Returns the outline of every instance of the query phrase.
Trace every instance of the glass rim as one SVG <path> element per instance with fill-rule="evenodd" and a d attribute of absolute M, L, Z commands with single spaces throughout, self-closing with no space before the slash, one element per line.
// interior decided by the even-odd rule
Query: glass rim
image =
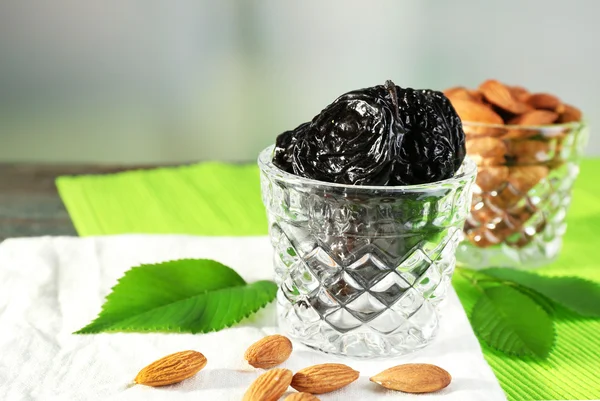
<path fill-rule="evenodd" d="M 462 179 L 474 179 L 477 173 L 477 165 L 470 157 L 465 156 L 458 173 L 452 177 L 447 179 L 429 183 L 401 186 L 385 186 L 363 185 L 357 185 L 334 183 L 307 178 L 286 172 L 273 164 L 272 159 L 275 146 L 276 145 L 272 144 L 260 152 L 258 158 L 258 164 L 261 171 L 271 176 L 276 176 L 287 182 L 294 182 L 308 186 L 326 186 L 341 189 L 349 189 L 355 191 L 374 191 L 372 190 L 391 192 L 404 192 L 430 190 L 446 184 L 455 184 Z"/>
<path fill-rule="evenodd" d="M 556 124 L 534 125 L 506 124 L 486 123 L 482 122 L 466 121 L 462 121 L 463 126 L 481 127 L 490 128 L 499 128 L 515 130 L 543 130 L 554 129 L 577 128 L 581 128 L 587 125 L 585 119 L 580 121 L 576 121 L 564 123 Z"/>

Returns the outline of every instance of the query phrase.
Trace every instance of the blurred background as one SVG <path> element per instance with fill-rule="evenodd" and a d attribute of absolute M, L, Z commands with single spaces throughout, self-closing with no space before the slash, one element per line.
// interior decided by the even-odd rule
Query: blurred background
<path fill-rule="evenodd" d="M 600 118 L 600 47 L 599 0 L 521 0 L 486 2 L 478 0 L 434 1 L 362 1 L 340 0 L 323 2 L 154 0 L 53 1 L 0 0 L 0 162 L 119 163 L 174 163 L 201 160 L 252 161 L 263 147 L 273 142 L 276 135 L 309 119 L 344 91 L 394 80 L 400 86 L 440 89 L 457 85 L 475 86 L 488 77 L 554 94 L 583 110 L 592 126 L 588 155 L 600 155 L 600 138 L 593 126 Z"/>

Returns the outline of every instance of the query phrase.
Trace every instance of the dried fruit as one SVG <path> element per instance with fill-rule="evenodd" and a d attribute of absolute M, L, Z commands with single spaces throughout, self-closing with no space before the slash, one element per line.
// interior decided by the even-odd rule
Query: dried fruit
<path fill-rule="evenodd" d="M 286 397 L 284 401 L 319 401 L 319 398 L 309 393 L 302 392 L 300 393 L 294 393 Z"/>
<path fill-rule="evenodd" d="M 529 91 L 523 87 L 519 86 L 510 86 L 509 89 L 514 98 L 518 101 L 523 102 L 521 103 L 526 103 L 530 95 Z"/>
<path fill-rule="evenodd" d="M 555 110 L 561 103 L 559 99 L 555 96 L 547 93 L 537 93 L 530 95 L 527 99 L 527 103 L 535 109 Z"/>
<path fill-rule="evenodd" d="M 514 125 L 519 125 L 522 127 L 516 128 L 508 129 L 502 139 L 523 139 L 532 137 L 540 134 L 539 128 L 524 128 L 527 127 L 533 127 L 552 124 L 558 118 L 558 114 L 554 112 L 546 110 L 532 110 L 515 117 L 508 121 L 507 124 Z"/>
<path fill-rule="evenodd" d="M 557 120 L 558 114 L 552 111 L 544 110 L 533 110 L 524 113 L 508 121 L 509 124 L 517 125 L 534 126 L 551 124 Z"/>
<path fill-rule="evenodd" d="M 529 220 L 532 216 L 538 209 L 533 205 L 527 202 L 527 204 L 510 208 L 506 212 L 506 219 L 510 221 L 513 228 L 518 228 L 522 227 L 525 222 Z"/>
<path fill-rule="evenodd" d="M 299 392 L 307 392 L 313 394 L 320 394 L 330 392 L 341 388 L 349 384 L 358 379 L 360 373 L 354 370 L 348 366 L 343 364 L 329 363 L 325 363 L 305 368 L 297 372 L 293 377 L 291 386 Z"/>
<path fill-rule="evenodd" d="M 449 98 L 452 102 L 457 99 L 467 100 L 471 101 L 480 102 L 481 100 L 481 95 L 477 92 L 472 91 L 467 89 L 463 87 L 454 87 L 443 91 L 444 95 Z"/>
<path fill-rule="evenodd" d="M 563 104 L 559 98 L 549 93 L 539 93 L 531 94 L 523 87 L 505 85 L 496 80 L 487 80 L 481 84 L 478 91 L 462 87 L 450 88 L 444 91 L 461 117 L 463 123 L 476 122 L 491 124 L 497 124 L 542 125 L 580 121 L 582 116 L 579 110 L 567 104 Z M 496 127 L 472 127 L 468 126 L 464 128 L 466 134 L 473 134 L 495 136 L 503 135 Z M 516 132 L 511 130 L 505 137 L 510 138 L 526 137 L 531 135 L 529 131 Z M 544 112 L 552 112 L 558 114 L 557 116 Z M 527 117 L 520 116 L 528 113 Z M 532 113 L 537 111 L 545 113 Z"/>
<path fill-rule="evenodd" d="M 276 138 L 276 144 L 273 159 L 274 164 L 283 170 L 289 173 L 293 173 L 293 150 L 299 136 L 300 138 L 309 127 L 309 123 L 302 124 L 294 130 L 285 131 Z"/>
<path fill-rule="evenodd" d="M 475 122 L 493 124 L 503 124 L 503 119 L 488 106 L 474 101 L 461 99 L 452 99 L 452 104 L 462 121 Z"/>
<path fill-rule="evenodd" d="M 242 401 L 277 401 L 286 391 L 291 383 L 293 374 L 289 369 L 275 368 L 264 373 L 257 378 L 249 387 L 244 396 Z"/>
<path fill-rule="evenodd" d="M 188 350 L 168 355 L 154 362 L 142 369 L 134 379 L 135 383 L 156 387 L 174 384 L 182 381 L 193 376 L 206 366 L 207 360 L 205 356 L 200 352 Z"/>
<path fill-rule="evenodd" d="M 473 203 L 473 207 L 471 211 L 471 218 L 475 218 L 475 220 L 471 222 L 473 226 L 477 226 L 476 222 L 488 222 L 497 217 L 496 208 L 492 206 L 485 202 L 480 201 Z"/>
<path fill-rule="evenodd" d="M 506 145 L 502 140 L 492 137 L 476 137 L 467 139 L 466 144 L 467 152 L 470 154 L 472 159 L 480 166 L 487 166 L 500 165 L 505 163 Z"/>
<path fill-rule="evenodd" d="M 542 162 L 546 162 L 554 158 L 556 145 L 553 141 L 541 140 L 516 140 L 514 141 L 507 141 L 507 157 L 515 164 L 536 164 Z"/>
<path fill-rule="evenodd" d="M 465 231 L 466 235 L 470 242 L 481 248 L 485 248 L 491 246 L 501 243 L 504 239 L 503 237 L 498 237 L 494 232 L 490 231 L 487 227 L 483 226 L 472 229 L 465 225 Z"/>
<path fill-rule="evenodd" d="M 558 122 L 561 123 L 576 122 L 581 121 L 582 117 L 581 111 L 577 108 L 573 106 L 567 104 L 563 104 L 563 110 L 560 114 Z"/>
<path fill-rule="evenodd" d="M 476 183 L 482 191 L 487 192 L 496 191 L 504 185 L 508 181 L 509 171 L 508 167 L 504 166 L 480 166 L 478 169 L 478 175 L 477 173 Z"/>
<path fill-rule="evenodd" d="M 285 132 L 277 138 L 273 161 L 279 168 L 300 176 L 328 182 L 357 185 L 409 185 L 433 182 L 452 177 L 460 167 L 465 156 L 464 137 L 461 121 L 448 99 L 440 92 L 399 87 L 389 81 L 382 85 L 349 92 L 341 96 L 323 110 L 309 123 L 303 124 L 294 130 Z"/>
<path fill-rule="evenodd" d="M 508 181 L 510 185 L 522 194 L 526 193 L 548 175 L 548 168 L 544 166 L 514 166 L 510 168 Z"/>
<path fill-rule="evenodd" d="M 530 190 L 548 175 L 548 168 L 544 166 L 515 166 L 509 167 L 508 185 L 494 197 L 490 198 L 491 202 L 498 207 L 506 210 L 514 207 L 527 193 Z M 517 227 L 507 227 L 514 230 Z"/>
<path fill-rule="evenodd" d="M 525 112 L 529 109 L 525 104 L 517 100 L 512 94 L 508 87 L 496 80 L 488 80 L 480 85 L 479 90 L 487 101 L 503 110 L 507 111 L 513 114 L 520 114 Z"/>
<path fill-rule="evenodd" d="M 292 351 L 292 343 L 287 337 L 280 335 L 272 335 L 263 338 L 250 346 L 246 351 L 244 356 L 250 365 L 257 368 L 267 369 L 278 365 L 288 359 Z"/>
<path fill-rule="evenodd" d="M 429 364 L 405 364 L 390 368 L 370 378 L 371 381 L 381 385 L 386 388 L 393 390 L 411 393 L 428 393 L 438 391 L 448 386 L 451 381 L 451 376 L 447 371 L 437 366 Z"/>

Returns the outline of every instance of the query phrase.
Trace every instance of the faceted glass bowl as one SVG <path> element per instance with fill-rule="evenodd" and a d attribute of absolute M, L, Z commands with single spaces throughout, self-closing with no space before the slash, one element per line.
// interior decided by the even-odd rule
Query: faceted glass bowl
<path fill-rule="evenodd" d="M 280 328 L 289 336 L 309 346 L 329 353 L 357 357 L 374 357 L 400 355 L 424 347 L 433 339 L 438 324 L 438 305 L 446 293 L 455 265 L 455 251 L 471 202 L 471 189 L 476 173 L 476 164 L 467 158 L 458 173 L 451 179 L 430 184 L 398 187 L 342 185 L 312 180 L 286 173 L 272 164 L 273 145 L 260 154 L 258 161 L 261 172 L 262 198 L 267 210 L 270 236 L 274 250 L 273 264 L 279 289 L 277 297 Z"/>
<path fill-rule="evenodd" d="M 466 222 L 464 230 L 465 241 L 460 244 L 457 253 L 458 262 L 473 268 L 494 266 L 499 267 L 529 268 L 547 264 L 557 257 L 562 245 L 562 238 L 566 230 L 565 218 L 571 199 L 571 190 L 579 171 L 578 161 L 587 142 L 588 132 L 586 125 L 580 122 L 543 126 L 509 126 L 462 122 L 467 138 L 467 153 L 477 163 L 479 171 L 474 189 L 471 213 Z"/>

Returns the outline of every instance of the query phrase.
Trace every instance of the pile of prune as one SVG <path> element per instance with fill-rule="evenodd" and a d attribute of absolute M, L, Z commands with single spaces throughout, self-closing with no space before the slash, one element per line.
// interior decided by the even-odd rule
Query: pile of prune
<path fill-rule="evenodd" d="M 302 124 L 293 130 L 284 132 L 277 137 L 273 163 L 281 169 L 299 176 L 327 182 L 356 185 L 410 185 L 434 182 L 452 177 L 458 170 L 465 156 L 465 138 L 460 119 L 448 99 L 440 92 L 399 87 L 387 80 L 386 84 L 349 92 L 339 97 L 310 121 Z"/>

